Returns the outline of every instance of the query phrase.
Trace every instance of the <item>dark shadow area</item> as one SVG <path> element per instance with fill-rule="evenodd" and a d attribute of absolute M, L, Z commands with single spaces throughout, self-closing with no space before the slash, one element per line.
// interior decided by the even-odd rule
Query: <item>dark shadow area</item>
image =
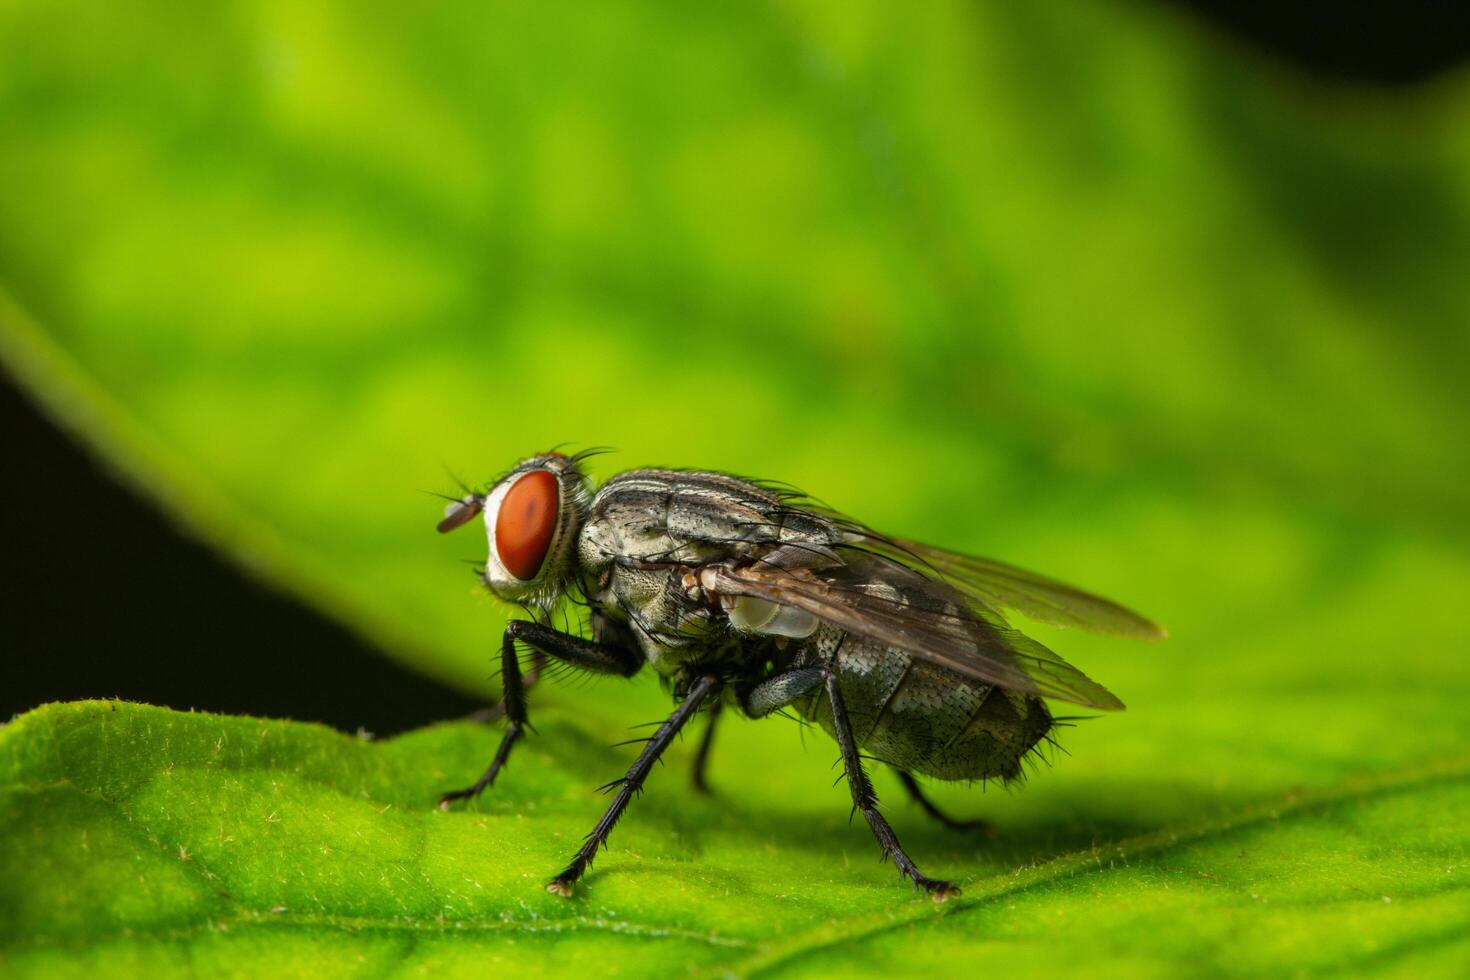
<path fill-rule="evenodd" d="M 1276 59 L 1318 76 L 1385 86 L 1407 85 L 1425 81 L 1455 68 L 1470 57 L 1470 18 L 1462 5 L 1431 0 L 1342 0 L 1336 3 L 1291 2 L 1271 4 L 1233 0 L 1172 0 L 1242 41 Z"/>
<path fill-rule="evenodd" d="M 0 720 L 48 701 L 112 696 L 174 707 L 286 717 L 387 734 L 467 712 L 480 706 L 465 696 L 396 665 L 326 618 L 249 578 L 205 546 L 180 533 L 156 508 L 119 484 L 48 419 L 0 373 L 0 426 L 7 465 L 0 486 Z"/>

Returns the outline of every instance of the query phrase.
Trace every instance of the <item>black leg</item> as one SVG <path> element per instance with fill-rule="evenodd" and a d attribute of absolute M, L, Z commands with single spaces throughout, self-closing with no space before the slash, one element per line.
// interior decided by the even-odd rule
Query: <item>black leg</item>
<path fill-rule="evenodd" d="M 891 857 L 898 868 L 918 886 L 924 889 L 938 903 L 960 895 L 960 889 L 949 882 L 930 878 L 923 874 L 903 850 L 890 825 L 877 809 L 877 798 L 869 778 L 862 765 L 857 745 L 853 736 L 836 674 L 828 671 L 825 680 L 834 727 L 855 809 L 861 812 L 867 821 L 885 856 Z"/>
<path fill-rule="evenodd" d="M 467 788 L 447 793 L 440 800 L 439 807 L 446 810 L 453 801 L 475 797 L 492 784 L 507 761 L 514 745 L 522 736 L 528 724 L 525 699 L 525 686 L 515 645 L 518 640 L 535 650 L 578 668 L 598 673 L 632 676 L 642 666 L 642 659 L 633 651 L 572 636 L 532 622 L 513 620 L 506 625 L 502 641 L 502 666 L 503 710 L 508 722 L 506 732 L 492 761 L 478 781 Z"/>
<path fill-rule="evenodd" d="M 460 720 L 471 723 L 488 724 L 497 721 L 505 716 L 506 706 L 503 699 L 497 703 L 483 707 L 465 716 Z M 523 675 L 522 684 L 523 691 L 529 691 L 538 681 L 546 663 L 546 656 L 539 651 L 533 651 L 528 668 Z"/>
<path fill-rule="evenodd" d="M 711 706 L 708 719 L 695 755 L 692 774 L 693 787 L 697 793 L 708 795 L 712 792 L 706 778 L 706 770 L 717 724 L 723 703 L 717 700 Z"/>
<path fill-rule="evenodd" d="M 989 835 L 994 835 L 994 827 L 985 819 L 961 820 L 951 817 L 939 808 L 929 799 L 912 775 L 905 771 L 895 769 L 896 774 L 913 800 L 931 817 L 951 830 L 966 832 L 977 832 Z"/>
<path fill-rule="evenodd" d="M 624 778 L 608 785 L 618 785 L 618 791 L 613 801 L 568 866 L 546 886 L 548 891 L 566 897 L 571 896 L 576 881 L 585 873 L 599 849 L 604 846 L 610 833 L 635 793 L 639 792 L 652 766 L 704 700 L 720 686 L 719 678 L 705 675 L 696 682 L 680 705 L 651 738 Z"/>

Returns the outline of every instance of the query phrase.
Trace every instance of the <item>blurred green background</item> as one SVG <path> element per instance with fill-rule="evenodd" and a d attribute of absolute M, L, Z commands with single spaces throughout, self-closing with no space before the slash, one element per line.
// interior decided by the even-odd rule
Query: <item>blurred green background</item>
<path fill-rule="evenodd" d="M 478 593 L 459 560 L 484 558 L 474 532 L 436 538 L 437 503 L 417 491 L 453 489 L 446 468 L 475 483 L 554 443 L 618 447 L 591 465 L 596 478 L 646 463 L 719 468 L 791 482 L 882 529 L 1030 566 L 1116 597 L 1167 624 L 1173 639 L 1155 648 L 1037 628 L 1036 633 L 1128 701 L 1131 711 L 1068 735 L 1072 757 L 1022 798 L 985 798 L 1003 816 L 1054 806 L 1158 823 L 1270 791 L 1467 752 L 1470 426 L 1470 80 L 1462 71 L 1401 93 L 1312 80 L 1246 52 L 1177 10 L 1143 3 L 970 4 L 526 5 L 243 2 L 215 7 L 10 2 L 0 7 L 0 354 L 26 389 L 151 501 L 249 572 L 326 612 L 389 657 L 476 697 L 492 697 L 493 654 L 506 611 Z M 605 727 L 647 720 L 668 702 L 647 678 L 629 690 L 598 685 L 537 691 L 537 696 Z M 794 729 L 748 725 L 733 733 L 716 778 L 797 744 Z M 78 555 L 80 614 L 91 590 L 149 560 L 145 554 Z M 65 513 L 36 521 L 106 522 L 107 513 Z M 808 741 L 806 770 L 824 771 L 827 752 Z M 351 677 L 321 698 L 352 699 Z"/>
<path fill-rule="evenodd" d="M 1193 671 L 1215 671 L 1229 637 L 1296 614 L 1308 593 L 1399 625 L 1446 582 L 1442 568 L 1387 574 L 1394 547 L 1428 547 L 1456 565 L 1465 524 L 1467 297 L 1462 274 L 1470 265 L 1470 88 L 1451 82 L 1398 102 L 1317 90 L 1227 49 L 1173 13 L 1145 6 L 935 5 L 919 12 L 849 5 L 766 5 L 726 9 L 436 6 L 409 16 L 390 6 L 252 3 L 187 12 L 15 3 L 5 10 L 0 98 L 0 266 L 12 302 L 3 316 L 10 366 L 180 518 L 267 577 L 314 598 L 388 650 L 454 683 L 483 688 L 499 609 L 477 602 L 457 558 L 479 555 L 480 543 L 428 534 L 435 507 L 415 490 L 450 488 L 444 467 L 475 481 L 554 443 L 616 445 L 597 473 L 648 463 L 717 467 L 791 481 L 883 528 L 1029 564 L 1121 596 L 1169 623 L 1180 640 L 1166 652 L 1100 649 L 1098 672 L 1137 685 L 1190 689 Z M 1262 668 L 1330 683 L 1345 654 L 1313 647 L 1274 655 Z M 1407 594 L 1352 604 L 1352 589 L 1393 585 Z"/>

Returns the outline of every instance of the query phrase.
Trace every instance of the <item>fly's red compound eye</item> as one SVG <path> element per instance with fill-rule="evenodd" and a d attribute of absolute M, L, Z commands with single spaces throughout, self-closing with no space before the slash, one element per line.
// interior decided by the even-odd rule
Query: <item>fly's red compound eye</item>
<path fill-rule="evenodd" d="M 495 522 L 495 545 L 500 561 L 511 574 L 524 582 L 534 579 L 541 568 L 551 544 L 556 525 L 559 500 L 559 489 L 556 477 L 546 470 L 532 470 L 517 480 L 503 496 Z"/>

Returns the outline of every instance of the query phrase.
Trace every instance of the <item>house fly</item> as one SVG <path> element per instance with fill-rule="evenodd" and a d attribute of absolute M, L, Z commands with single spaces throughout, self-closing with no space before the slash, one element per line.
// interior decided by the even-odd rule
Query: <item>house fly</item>
<path fill-rule="evenodd" d="M 441 808 L 491 787 L 530 724 L 518 645 L 532 650 L 533 663 L 553 660 L 582 671 L 631 677 L 647 663 L 667 682 L 678 703 L 621 780 L 610 806 L 566 867 L 547 884 L 548 891 L 568 897 L 664 750 L 697 712 L 711 719 L 696 757 L 695 785 L 701 788 L 711 732 L 722 704 L 757 719 L 785 709 L 821 726 L 837 741 L 854 808 L 864 816 L 886 858 L 937 902 L 960 894 L 954 883 L 926 876 L 910 858 L 882 813 L 862 758 L 886 762 L 925 811 L 955 827 L 923 794 L 915 776 L 954 781 L 1017 778 L 1023 760 L 1055 724 L 1044 697 L 1109 711 L 1124 708 L 1114 695 L 1041 644 L 1011 628 L 1002 609 L 1044 622 L 1153 641 L 1165 634 L 1156 624 L 1108 600 L 1016 567 L 885 535 L 779 485 L 716 472 L 640 468 L 615 475 L 594 492 L 581 467 L 587 455 L 550 452 L 525 459 L 488 488 L 451 501 L 437 529 L 445 533 L 482 516 L 490 545 L 481 580 L 496 597 L 520 606 L 526 617 L 509 621 L 502 638 L 504 736 L 480 780 L 441 799 Z M 552 628 L 552 613 L 565 598 L 590 608 L 590 638 Z"/>

